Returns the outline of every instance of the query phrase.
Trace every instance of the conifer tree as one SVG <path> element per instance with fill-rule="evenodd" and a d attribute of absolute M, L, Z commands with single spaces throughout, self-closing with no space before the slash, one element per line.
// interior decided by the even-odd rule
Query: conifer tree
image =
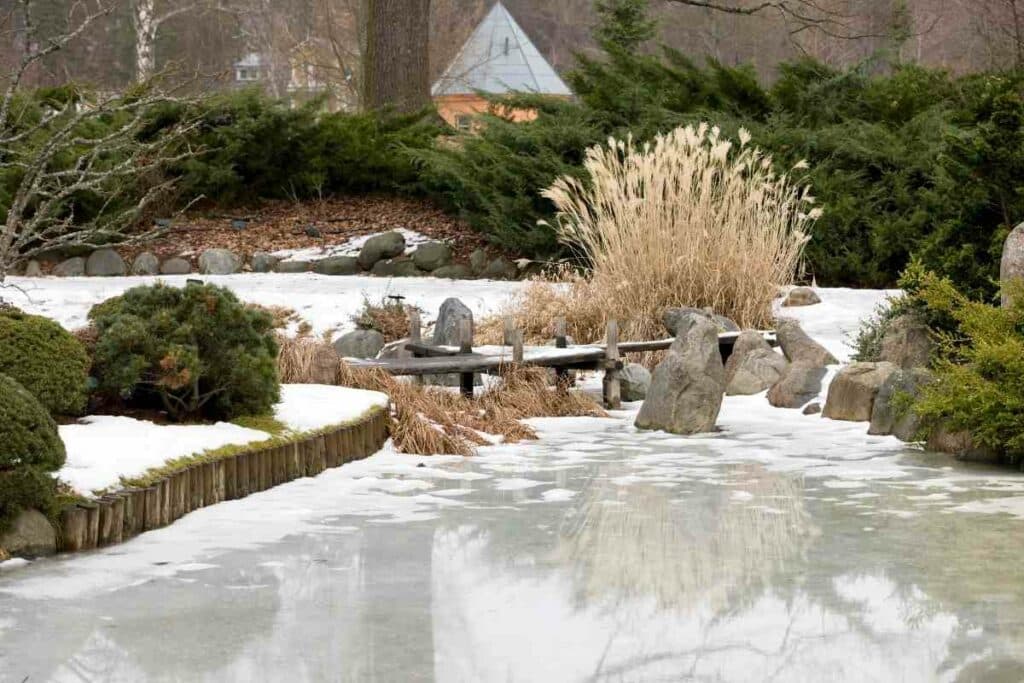
<path fill-rule="evenodd" d="M 600 20 L 595 29 L 595 36 L 601 47 L 607 51 L 620 51 L 634 54 L 642 44 L 656 36 L 657 22 L 649 17 L 648 0 L 596 0 L 595 9 Z"/>

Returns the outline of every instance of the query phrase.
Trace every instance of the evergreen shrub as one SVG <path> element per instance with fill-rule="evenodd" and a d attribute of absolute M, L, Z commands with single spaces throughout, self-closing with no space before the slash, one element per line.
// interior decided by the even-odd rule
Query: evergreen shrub
<path fill-rule="evenodd" d="M 0 473 L 30 467 L 47 472 L 56 471 L 63 466 L 66 456 L 64 445 L 59 436 L 56 424 L 44 406 L 25 388 L 9 376 L 0 374 Z"/>
<path fill-rule="evenodd" d="M 0 372 L 16 380 L 26 389 L 53 415 L 80 415 L 86 407 L 89 360 L 84 346 L 72 335 L 55 322 L 46 318 L 27 314 L 12 308 L 0 309 Z"/>

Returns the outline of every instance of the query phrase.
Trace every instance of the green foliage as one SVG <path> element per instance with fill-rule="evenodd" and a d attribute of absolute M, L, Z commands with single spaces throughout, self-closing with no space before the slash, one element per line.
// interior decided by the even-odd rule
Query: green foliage
<path fill-rule="evenodd" d="M 58 324 L 44 317 L 29 315 L 12 308 L 0 309 L 0 372 L 14 379 L 27 389 L 53 415 L 79 415 L 84 411 L 87 400 L 86 388 L 89 360 L 82 344 Z"/>
<path fill-rule="evenodd" d="M 134 288 L 93 308 L 89 315 L 98 332 L 94 364 L 101 391 L 142 406 L 163 408 L 175 420 L 199 417 L 227 420 L 238 416 L 268 413 L 280 396 L 276 368 L 277 346 L 272 333 L 272 319 L 267 313 L 244 306 L 227 288 L 191 283 L 181 290 L 161 284 Z"/>
<path fill-rule="evenodd" d="M 628 52 L 635 52 L 639 46 L 656 36 L 657 22 L 648 17 L 648 0 L 596 0 L 594 7 L 600 21 L 593 31 L 598 44 L 607 50 L 622 50 Z"/>
<path fill-rule="evenodd" d="M 936 380 L 924 388 L 913 409 L 930 424 L 942 423 L 952 430 L 969 432 L 976 444 L 990 449 L 1010 462 L 1020 462 L 1024 457 L 1024 282 L 1011 283 L 1012 304 L 1007 309 L 972 300 L 959 292 L 949 279 L 930 274 L 923 277 L 917 295 L 935 315 L 955 320 L 957 332 L 943 334 L 942 357 L 936 365 Z"/>
<path fill-rule="evenodd" d="M 59 436 L 56 424 L 43 405 L 25 388 L 9 376 L 0 374 L 0 472 L 29 467 L 33 467 L 43 471 L 56 471 L 63 466 L 66 455 L 64 445 Z"/>
<path fill-rule="evenodd" d="M 36 509 L 52 519 L 56 517 L 55 486 L 54 480 L 44 472 L 32 467 L 22 467 L 17 469 L 8 471 L 0 469 L 0 535 L 8 531 L 20 512 L 27 509 Z"/>

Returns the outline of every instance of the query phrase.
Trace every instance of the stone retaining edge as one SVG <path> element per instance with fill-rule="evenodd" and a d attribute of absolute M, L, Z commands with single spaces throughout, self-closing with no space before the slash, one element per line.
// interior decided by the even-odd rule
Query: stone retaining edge
<path fill-rule="evenodd" d="M 222 502 L 239 499 L 300 478 L 316 476 L 325 470 L 368 457 L 379 450 L 389 437 L 390 410 L 383 407 L 354 423 L 329 429 L 288 444 L 257 448 L 215 461 L 196 463 L 161 479 L 148 488 L 123 489 L 91 501 L 70 505 L 61 510 L 59 551 L 78 552 L 122 543 L 142 533 L 166 526 L 193 511 Z"/>

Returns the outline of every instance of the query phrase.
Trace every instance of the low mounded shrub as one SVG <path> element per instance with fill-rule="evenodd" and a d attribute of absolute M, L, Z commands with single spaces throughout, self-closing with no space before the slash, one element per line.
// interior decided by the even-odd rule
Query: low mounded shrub
<path fill-rule="evenodd" d="M 55 493 L 56 488 L 54 480 L 44 472 L 32 467 L 24 467 L 11 471 L 0 470 L 0 534 L 6 533 L 21 511 L 28 509 L 35 509 L 52 518 L 56 512 Z"/>
<path fill-rule="evenodd" d="M 94 307 L 88 314 L 98 333 L 93 367 L 102 392 L 140 407 L 164 409 L 175 421 L 191 418 L 231 419 L 237 416 L 268 413 L 279 398 L 279 384 L 276 367 L 277 345 L 273 335 L 273 320 L 267 313 L 244 306 L 229 290 L 211 285 L 191 283 L 181 289 L 160 284 L 135 288 Z"/>
<path fill-rule="evenodd" d="M 0 309 L 0 372 L 14 379 L 32 394 L 53 415 L 79 415 L 84 411 L 87 401 L 87 383 L 89 360 L 84 346 L 72 335 L 55 322 L 40 316 L 29 315 L 15 309 Z"/>
<path fill-rule="evenodd" d="M 31 393 L 15 380 L 6 375 L 0 374 L 0 473 L 31 467 L 45 472 L 56 471 L 63 466 L 66 456 L 65 447 L 59 436 L 56 424 L 45 408 Z"/>

